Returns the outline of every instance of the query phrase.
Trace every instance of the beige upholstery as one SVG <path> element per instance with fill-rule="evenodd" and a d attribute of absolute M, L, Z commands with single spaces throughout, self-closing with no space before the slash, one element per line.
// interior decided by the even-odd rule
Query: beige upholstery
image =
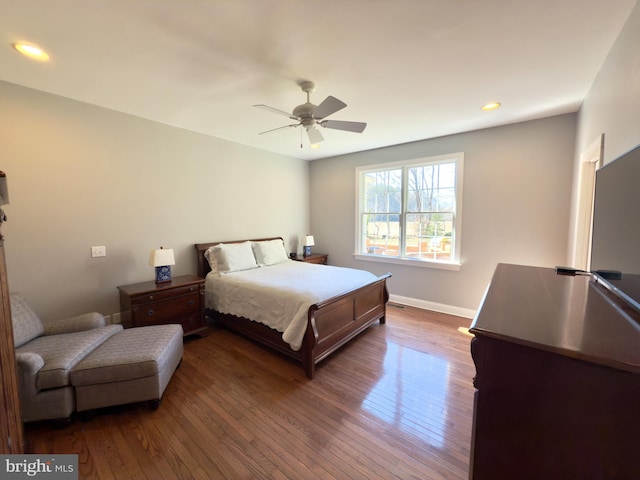
<path fill-rule="evenodd" d="M 107 325 L 103 316 L 97 313 L 86 314 L 53 322 L 42 322 L 22 298 L 15 293 L 10 298 L 18 374 L 22 418 L 25 422 L 49 419 L 68 418 L 76 409 L 77 393 L 72 384 L 72 375 L 77 375 L 77 381 L 85 387 L 94 379 L 107 387 L 102 396 L 116 399 L 117 403 L 107 403 L 103 406 L 149 399 L 159 399 L 182 356 L 182 328 L 178 325 L 146 327 L 124 331 L 121 325 Z M 134 383 L 138 377 L 157 380 L 150 381 L 151 386 Z M 101 345 L 118 334 L 119 340 L 100 350 Z M 123 382 L 114 384 L 113 379 L 126 378 L 134 382 L 128 386 Z M 116 384 L 124 386 L 122 391 L 110 391 Z M 75 373 L 71 373 L 79 364 L 84 366 Z"/>
<path fill-rule="evenodd" d="M 44 363 L 38 372 L 36 380 L 36 389 L 45 390 L 69 385 L 69 372 L 73 367 L 112 335 L 122 330 L 122 325 L 109 325 L 104 327 L 85 331 L 37 337 L 16 350 L 16 354 L 31 353 L 39 355 Z"/>
<path fill-rule="evenodd" d="M 69 417 L 75 410 L 74 392 L 69 381 L 69 370 L 87 354 L 112 335 L 123 329 L 120 325 L 105 325 L 104 317 L 97 313 L 88 314 L 52 322 L 42 322 L 19 294 L 11 294 L 10 299 L 18 375 L 18 383 L 22 418 L 25 422 Z"/>
<path fill-rule="evenodd" d="M 127 403 L 151 400 L 160 400 L 167 385 L 183 356 L 183 330 L 181 325 L 169 324 L 127 329 L 112 336 L 72 369 L 70 377 L 76 393 L 76 410 L 81 411 Z"/>
<path fill-rule="evenodd" d="M 10 298 L 12 316 L 13 328 L 14 344 L 16 348 L 37 337 L 44 333 L 44 326 L 37 316 L 21 297 L 17 294 L 12 294 Z"/>

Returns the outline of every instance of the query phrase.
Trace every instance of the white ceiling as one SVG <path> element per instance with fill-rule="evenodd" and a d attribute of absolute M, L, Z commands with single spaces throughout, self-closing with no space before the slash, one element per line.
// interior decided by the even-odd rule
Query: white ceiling
<path fill-rule="evenodd" d="M 6 81 L 281 154 L 309 160 L 576 111 L 637 0 L 129 0 L 0 0 L 0 79 Z M 262 103 L 288 112 L 306 99 L 296 82 L 309 79 L 317 84 L 310 101 L 317 104 L 331 94 L 349 105 L 329 119 L 368 122 L 363 134 L 324 129 L 321 149 L 300 148 L 300 129 L 285 129 L 263 135 L 257 133 L 291 123 L 287 118 L 251 106 Z M 46 64 L 25 59 L 9 46 L 16 40 L 26 40 L 45 48 L 53 59 Z M 502 102 L 503 107 L 490 113 L 479 110 L 483 103 L 495 100 Z"/>

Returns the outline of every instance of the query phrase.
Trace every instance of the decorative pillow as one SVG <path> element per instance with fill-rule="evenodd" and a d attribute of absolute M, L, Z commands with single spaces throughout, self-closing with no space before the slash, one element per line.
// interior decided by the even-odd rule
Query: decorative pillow
<path fill-rule="evenodd" d="M 43 334 L 44 332 L 44 327 L 41 321 L 29 306 L 19 294 L 14 293 L 10 295 L 11 312 L 13 329 L 14 343 L 16 348 Z"/>
<path fill-rule="evenodd" d="M 284 262 L 288 260 L 287 254 L 284 247 L 284 243 L 282 239 L 276 239 L 272 240 L 262 241 L 256 242 L 252 242 L 252 246 L 255 258 L 259 266 L 268 266 Z"/>
<path fill-rule="evenodd" d="M 253 252 L 250 241 L 230 244 L 219 244 L 213 247 L 217 263 L 219 273 L 221 274 L 244 270 L 252 269 L 258 267 Z"/>

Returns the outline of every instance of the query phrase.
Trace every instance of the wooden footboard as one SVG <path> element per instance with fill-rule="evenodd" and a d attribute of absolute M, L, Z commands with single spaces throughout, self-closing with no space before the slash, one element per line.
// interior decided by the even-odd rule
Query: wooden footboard
<path fill-rule="evenodd" d="M 292 350 L 290 346 L 282 340 L 282 333 L 252 320 L 207 309 L 207 316 L 228 328 L 293 359 L 301 364 L 307 377 L 313 380 L 316 364 L 355 337 L 376 321 L 385 322 L 388 293 L 385 280 L 392 275 L 388 273 L 369 284 L 310 307 L 308 313 L 307 327 L 301 348 L 297 351 Z"/>
<path fill-rule="evenodd" d="M 386 304 L 388 300 L 388 291 L 386 287 L 386 279 L 392 275 L 388 273 L 380 277 L 374 282 L 331 299 L 311 306 L 308 313 L 308 322 L 304 340 L 303 356 L 302 360 L 304 371 L 308 378 L 313 378 L 315 371 L 315 365 L 329 355 L 377 321 L 384 324 L 386 315 Z"/>
<path fill-rule="evenodd" d="M 385 322 L 386 304 L 389 298 L 386 281 L 392 275 L 388 273 L 379 277 L 374 281 L 364 286 L 344 293 L 323 302 L 312 305 L 309 309 L 306 332 L 300 350 L 294 351 L 282 339 L 282 334 L 260 323 L 244 318 L 207 310 L 207 316 L 230 329 L 248 337 L 293 359 L 301 364 L 307 377 L 311 379 L 314 377 L 316 364 L 324 359 L 377 321 Z M 215 243 L 195 244 L 198 254 L 198 275 L 205 277 L 208 265 L 202 254 Z"/>

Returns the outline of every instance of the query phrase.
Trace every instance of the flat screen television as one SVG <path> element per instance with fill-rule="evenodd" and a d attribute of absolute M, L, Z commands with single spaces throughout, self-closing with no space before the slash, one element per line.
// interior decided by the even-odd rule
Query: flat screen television
<path fill-rule="evenodd" d="M 640 144 L 633 149 L 597 170 L 596 175 L 591 254 L 591 270 L 596 280 L 636 309 L 640 311 Z"/>

